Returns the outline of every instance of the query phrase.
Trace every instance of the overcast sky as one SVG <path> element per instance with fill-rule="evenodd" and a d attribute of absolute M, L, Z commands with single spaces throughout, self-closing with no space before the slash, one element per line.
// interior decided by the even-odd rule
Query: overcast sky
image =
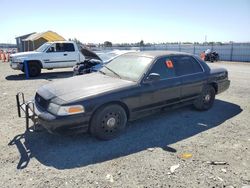
<path fill-rule="evenodd" d="M 207 35 L 207 41 L 219 41 L 226 42 L 230 41 L 241 42 L 250 42 L 250 0 L 164 0 L 126 0 L 122 1 L 116 0 L 68 0 L 70 1 L 48 0 L 37 1 L 31 0 L 1 0 L 0 9 L 0 43 L 15 43 L 15 37 L 33 32 L 41 32 L 49 30 L 55 31 L 67 39 L 70 38 L 76 38 L 85 43 L 91 42 L 98 43 L 102 43 L 107 40 L 114 43 L 131 42 L 136 42 L 143 40 L 146 42 L 183 42 L 187 41 L 194 42 L 203 42 Z"/>

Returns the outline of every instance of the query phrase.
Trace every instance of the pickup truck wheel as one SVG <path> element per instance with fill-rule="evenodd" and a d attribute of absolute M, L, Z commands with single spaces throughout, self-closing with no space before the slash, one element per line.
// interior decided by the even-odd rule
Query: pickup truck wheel
<path fill-rule="evenodd" d="M 95 113 L 92 119 L 90 126 L 90 133 L 99 139 L 104 140 L 109 140 L 114 138 L 118 136 L 124 129 L 126 125 L 127 121 L 127 116 L 125 110 L 119 105 L 114 105 L 116 104 L 112 105 L 108 105 L 101 108 Z"/>
<path fill-rule="evenodd" d="M 214 102 L 215 98 L 215 90 L 213 86 L 209 85 L 205 87 L 204 88 L 200 96 L 194 103 L 195 108 L 198 110 L 204 111 L 210 109 L 212 106 Z"/>
<path fill-rule="evenodd" d="M 39 64 L 31 62 L 29 64 L 29 75 L 30 77 L 34 77 L 39 76 L 41 72 L 41 68 Z"/>

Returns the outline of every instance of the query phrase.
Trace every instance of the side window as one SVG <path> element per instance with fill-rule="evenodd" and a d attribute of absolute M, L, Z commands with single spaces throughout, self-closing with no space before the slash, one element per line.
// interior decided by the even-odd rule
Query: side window
<path fill-rule="evenodd" d="M 167 64 L 169 60 L 169 58 L 165 57 L 163 58 L 161 58 L 156 61 L 151 70 L 150 73 L 156 73 L 160 74 L 161 78 L 161 79 L 170 78 L 175 76 L 174 68 L 169 66 L 167 66 Z"/>
<path fill-rule="evenodd" d="M 74 52 L 75 50 L 74 45 L 71 43 L 63 43 L 64 45 L 64 51 L 69 52 Z"/>
<path fill-rule="evenodd" d="M 56 43 L 56 52 L 64 52 L 64 47 L 63 43 Z"/>
<path fill-rule="evenodd" d="M 75 51 L 74 45 L 71 43 L 56 43 L 56 52 L 71 52 Z"/>
<path fill-rule="evenodd" d="M 175 56 L 177 57 L 172 57 L 171 59 L 173 62 L 175 70 L 175 72 L 177 76 L 181 76 L 191 74 L 202 72 L 204 72 L 203 71 L 200 64 L 192 57 L 188 56 Z"/>
<path fill-rule="evenodd" d="M 55 44 L 53 44 L 47 49 L 47 53 L 55 52 Z"/>

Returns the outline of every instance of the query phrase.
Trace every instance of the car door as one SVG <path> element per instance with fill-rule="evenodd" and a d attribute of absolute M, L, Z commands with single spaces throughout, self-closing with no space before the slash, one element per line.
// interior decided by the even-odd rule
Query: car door
<path fill-rule="evenodd" d="M 78 62 L 80 57 L 79 50 L 75 49 L 75 47 L 73 43 L 63 43 L 63 49 L 64 51 L 63 56 L 65 57 L 63 65 L 63 67 L 71 67 L 75 66 L 77 62 Z"/>
<path fill-rule="evenodd" d="M 192 99 L 198 96 L 201 92 L 203 88 L 204 83 L 206 79 L 205 72 L 201 65 L 200 64 L 194 57 L 186 55 L 179 55 L 177 56 L 171 57 L 171 59 L 174 65 L 176 74 L 177 77 L 181 78 L 181 99 L 183 100 L 187 100 Z"/>
<path fill-rule="evenodd" d="M 46 68 L 54 68 L 73 67 L 77 62 L 77 58 L 79 58 L 79 56 L 76 51 L 73 44 L 71 43 L 54 43 L 56 44 L 52 44 L 52 46 L 48 49 L 43 58 L 43 60 L 46 66 Z"/>
<path fill-rule="evenodd" d="M 152 73 L 156 73 L 160 75 L 160 80 L 156 81 L 152 83 L 146 83 L 144 79 L 142 86 L 142 91 L 143 93 L 141 97 L 141 108 L 144 109 L 158 108 L 159 107 L 178 102 L 180 99 L 180 86 L 181 82 L 180 78 L 176 77 L 173 65 L 168 56 L 160 58 L 154 63 L 154 64 L 148 74 L 148 75 Z"/>

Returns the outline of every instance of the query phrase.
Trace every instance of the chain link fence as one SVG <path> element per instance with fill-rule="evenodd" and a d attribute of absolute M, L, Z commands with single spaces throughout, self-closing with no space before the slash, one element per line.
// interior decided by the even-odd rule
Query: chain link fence
<path fill-rule="evenodd" d="M 156 45 L 151 46 L 135 47 L 119 47 L 105 48 L 101 48 L 101 50 L 115 49 L 124 50 L 139 50 L 143 51 L 152 50 L 165 50 L 174 51 L 185 52 L 200 56 L 201 52 L 208 50 L 206 49 L 211 49 L 212 51 L 216 51 L 219 55 L 220 56 L 220 60 L 225 61 L 235 61 L 250 62 L 250 43 L 229 43 L 231 44 L 214 45 L 184 44 L 176 44 Z"/>

